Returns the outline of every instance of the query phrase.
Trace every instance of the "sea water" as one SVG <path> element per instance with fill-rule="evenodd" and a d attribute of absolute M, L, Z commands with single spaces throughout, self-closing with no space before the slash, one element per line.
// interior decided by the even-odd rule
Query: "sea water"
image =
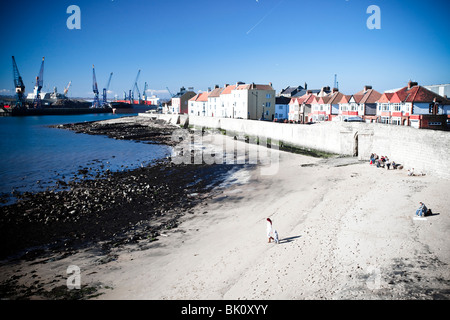
<path fill-rule="evenodd" d="M 83 134 L 78 134 L 67 129 L 50 128 L 49 125 L 105 120 L 124 116 L 111 114 L 87 114 L 86 115 L 52 116 L 0 117 L 0 193 L 2 201 L 9 203 L 14 200 L 13 193 L 32 192 L 38 192 L 53 188 L 61 181 L 67 182 L 80 176 L 80 172 L 87 170 L 91 175 L 108 170 L 113 171 L 129 170 L 152 163 L 154 160 L 163 158 L 171 154 L 171 147 L 125 140 L 117 140 L 102 136 Z"/>

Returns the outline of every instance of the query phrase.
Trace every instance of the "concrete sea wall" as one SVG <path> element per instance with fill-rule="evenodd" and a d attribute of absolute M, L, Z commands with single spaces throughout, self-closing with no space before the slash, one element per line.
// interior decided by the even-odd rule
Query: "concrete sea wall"
<path fill-rule="evenodd" d="M 326 122 L 308 125 L 276 123 L 263 121 L 191 116 L 179 115 L 158 115 L 158 118 L 182 125 L 188 125 L 199 128 L 212 128 L 224 130 L 231 134 L 239 134 L 263 138 L 267 138 L 298 147 L 307 148 L 343 155 L 356 156 L 361 160 L 369 160 L 371 153 L 388 156 L 390 160 L 403 165 L 405 169 L 414 168 L 416 173 L 420 172 L 450 179 L 450 132 L 419 129 L 408 127 L 370 123 Z"/>

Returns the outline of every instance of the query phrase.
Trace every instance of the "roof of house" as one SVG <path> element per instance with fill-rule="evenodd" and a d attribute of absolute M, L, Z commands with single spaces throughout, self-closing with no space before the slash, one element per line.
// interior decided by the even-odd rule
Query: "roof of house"
<path fill-rule="evenodd" d="M 279 96 L 281 97 L 275 97 L 275 104 L 289 104 L 291 99 L 291 98 L 283 96 Z"/>
<path fill-rule="evenodd" d="M 386 97 L 381 101 L 381 97 L 378 102 L 384 102 L 399 103 L 406 102 L 415 103 L 430 103 L 435 101 L 443 104 L 450 105 L 450 100 L 422 86 L 418 85 L 413 85 L 410 87 L 406 86 L 394 92 L 388 101 L 386 101 Z M 386 93 L 383 95 L 387 95 L 390 93 Z"/>
<path fill-rule="evenodd" d="M 317 96 L 313 94 L 310 94 L 306 96 L 303 102 L 305 104 L 311 104 L 316 102 L 318 98 Z"/>
<path fill-rule="evenodd" d="M 327 96 L 322 96 L 317 98 L 316 102 L 312 102 L 314 103 L 323 104 L 328 104 L 329 100 L 330 102 L 331 96 L 329 95 L 325 95 Z"/>
<path fill-rule="evenodd" d="M 199 93 L 190 99 L 189 100 L 189 101 L 206 102 L 207 102 L 208 97 L 210 93 L 211 92 L 201 92 L 203 93 Z"/>
<path fill-rule="evenodd" d="M 293 92 L 294 94 L 304 89 L 302 86 L 293 87 L 289 86 L 288 87 L 282 90 L 281 89 L 280 95 L 286 94 L 284 95 L 291 95 Z"/>
<path fill-rule="evenodd" d="M 220 88 L 215 88 L 215 89 L 211 91 L 208 97 L 210 98 L 215 97 L 220 97 L 221 92 L 225 89 L 223 88 L 222 88 L 218 87 Z"/>
<path fill-rule="evenodd" d="M 321 90 L 319 89 L 315 89 L 309 90 L 311 89 L 305 90 L 307 89 L 303 89 L 297 93 L 292 96 L 295 97 L 301 97 L 307 94 L 308 91 L 310 91 L 314 94 L 316 94 L 320 93 Z"/>
<path fill-rule="evenodd" d="M 253 84 L 241 84 L 235 89 L 238 90 L 274 90 L 271 85 Z"/>
<path fill-rule="evenodd" d="M 446 104 L 450 104 L 450 101 L 444 97 L 441 96 L 436 93 L 433 92 L 422 86 L 415 86 L 406 91 L 407 95 L 406 100 L 405 98 L 404 102 L 415 102 L 430 103 L 435 101 L 441 103 Z"/>
<path fill-rule="evenodd" d="M 189 93 L 194 93 L 195 95 L 195 92 L 188 90 L 187 90 L 183 87 L 182 87 L 179 92 L 172 97 L 173 98 L 180 98 L 186 94 Z"/>
<path fill-rule="evenodd" d="M 344 94 L 338 91 L 331 93 L 329 101 L 326 103 L 331 104 L 336 104 L 340 103 L 341 100 L 344 95 Z"/>
<path fill-rule="evenodd" d="M 228 86 L 224 88 L 224 89 L 221 93 L 221 95 L 227 94 L 231 94 L 232 90 L 234 90 L 236 87 L 236 85 L 228 85 Z"/>
<path fill-rule="evenodd" d="M 351 98 L 351 95 L 342 95 L 341 100 L 337 103 L 342 104 L 348 103 Z"/>
<path fill-rule="evenodd" d="M 363 99 L 364 95 L 362 94 L 354 94 L 353 96 L 352 94 L 353 100 L 354 98 L 355 103 L 361 103 L 359 102 Z"/>
<path fill-rule="evenodd" d="M 377 91 L 373 89 L 370 89 L 366 91 L 363 97 L 360 102 L 360 103 L 364 103 L 366 104 L 371 103 L 375 103 L 379 100 L 382 95 L 382 94 Z"/>
<path fill-rule="evenodd" d="M 377 102 L 380 103 L 389 103 L 394 95 L 394 93 L 386 92 L 384 93 L 380 96 L 380 97 Z"/>

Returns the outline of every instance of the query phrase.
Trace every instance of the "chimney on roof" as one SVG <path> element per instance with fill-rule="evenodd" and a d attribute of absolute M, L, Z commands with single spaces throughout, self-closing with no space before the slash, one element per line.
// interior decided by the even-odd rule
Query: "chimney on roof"
<path fill-rule="evenodd" d="M 218 89 L 219 87 L 219 85 L 215 85 L 215 89 Z"/>
<path fill-rule="evenodd" d="M 333 88 L 332 92 L 335 93 L 335 92 L 339 92 L 339 89 L 337 88 Z"/>
<path fill-rule="evenodd" d="M 419 84 L 416 82 L 409 81 L 408 84 L 408 89 L 410 89 L 415 86 Z"/>
<path fill-rule="evenodd" d="M 304 89 L 307 90 L 307 83 L 305 81 Z"/>
<path fill-rule="evenodd" d="M 312 94 L 312 90 L 307 90 L 307 94 Z"/>
<path fill-rule="evenodd" d="M 269 86 L 272 87 L 272 82 L 269 82 Z"/>
<path fill-rule="evenodd" d="M 364 88 L 364 92 L 369 90 L 372 89 L 372 86 L 368 85 L 365 85 Z"/>
<path fill-rule="evenodd" d="M 229 84 L 225 84 L 224 87 L 225 88 L 229 86 Z"/>

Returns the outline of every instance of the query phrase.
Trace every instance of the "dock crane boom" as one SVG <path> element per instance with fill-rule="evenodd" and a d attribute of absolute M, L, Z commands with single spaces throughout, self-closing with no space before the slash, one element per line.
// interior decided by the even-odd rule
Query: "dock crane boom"
<path fill-rule="evenodd" d="M 107 87 L 103 88 L 103 99 L 102 103 L 104 106 L 107 102 L 107 92 L 109 89 L 110 84 L 113 73 L 114 72 L 111 72 L 106 86 Z"/>
<path fill-rule="evenodd" d="M 24 106 L 24 98 L 25 86 L 19 72 L 14 56 L 12 56 L 14 81 L 16 96 L 16 107 L 20 108 Z"/>
<path fill-rule="evenodd" d="M 143 94 L 143 97 L 146 104 L 147 99 L 147 95 L 146 91 L 148 90 L 148 86 L 147 82 L 145 82 Z"/>
<path fill-rule="evenodd" d="M 173 95 L 168 87 L 165 88 L 168 90 L 168 91 L 172 99 L 174 96 L 175 95 Z"/>
<path fill-rule="evenodd" d="M 39 73 L 37 77 L 36 76 L 35 95 L 33 105 L 34 108 L 41 108 L 41 100 L 40 93 L 43 86 L 43 81 L 44 63 L 45 57 L 43 57 Z"/>
<path fill-rule="evenodd" d="M 93 67 L 93 87 L 94 99 L 92 105 L 93 108 L 97 108 L 100 106 L 99 99 L 99 94 L 97 82 L 96 80 L 95 69 L 94 64 Z"/>
<path fill-rule="evenodd" d="M 141 101 L 139 89 L 137 83 L 138 79 L 140 75 L 141 70 L 138 70 L 138 73 L 135 80 L 133 84 L 132 90 L 130 90 L 130 94 L 129 99 L 130 97 L 130 103 L 133 104 L 134 102 L 134 94 L 135 88 L 138 94 L 138 98 L 139 102 L 140 105 L 140 99 Z"/>
<path fill-rule="evenodd" d="M 67 94 L 69 89 L 71 85 L 71 81 L 70 80 L 67 86 L 64 90 L 64 96 L 67 97 Z"/>

